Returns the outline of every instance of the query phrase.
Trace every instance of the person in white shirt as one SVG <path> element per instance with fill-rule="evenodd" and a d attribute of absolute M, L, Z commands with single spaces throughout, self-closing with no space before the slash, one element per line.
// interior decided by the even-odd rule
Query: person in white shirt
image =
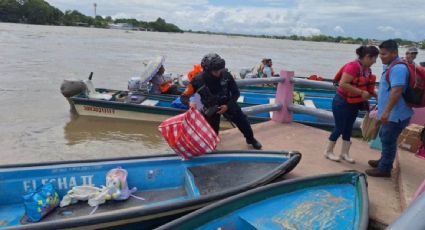
<path fill-rule="evenodd" d="M 159 68 L 159 69 L 157 73 L 155 75 L 149 82 L 153 85 L 152 86 L 149 92 L 151 94 L 168 94 L 179 95 L 182 93 L 178 91 L 177 85 L 174 85 L 171 80 L 166 79 L 164 75 L 165 69 L 163 65 Z"/>

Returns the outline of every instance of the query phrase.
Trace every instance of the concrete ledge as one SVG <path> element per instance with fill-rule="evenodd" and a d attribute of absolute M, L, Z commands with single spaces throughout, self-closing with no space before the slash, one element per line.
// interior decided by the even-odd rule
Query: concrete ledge
<path fill-rule="evenodd" d="M 345 170 L 356 170 L 362 172 L 369 167 L 367 161 L 371 159 L 378 159 L 380 156 L 380 152 L 369 148 L 368 144 L 358 139 L 352 139 L 351 155 L 356 160 L 356 164 L 350 164 L 346 162 L 335 162 L 328 160 L 324 157 L 324 153 L 330 132 L 296 123 L 291 123 L 283 124 L 270 121 L 253 125 L 255 137 L 263 144 L 263 150 L 297 150 L 301 152 L 303 156 L 299 165 L 286 177 L 289 178 L 316 175 L 325 173 L 338 172 Z M 369 214 L 371 221 L 380 226 L 386 226 L 393 222 L 401 214 L 400 196 L 398 188 L 397 168 L 392 178 L 378 178 L 368 177 L 369 207 Z M 222 141 L 217 149 L 224 150 L 251 149 L 245 142 L 243 135 L 236 129 L 229 129 L 221 132 Z M 339 141 L 335 149 L 338 154 L 341 148 L 341 141 Z"/>
<path fill-rule="evenodd" d="M 417 189 L 420 185 L 425 179 L 425 160 L 419 158 L 415 156 L 415 154 L 398 148 L 398 152 L 397 156 L 398 158 L 398 163 L 400 167 L 399 178 L 399 187 L 401 202 L 401 206 L 402 210 L 408 207 L 412 200 L 414 194 Z"/>

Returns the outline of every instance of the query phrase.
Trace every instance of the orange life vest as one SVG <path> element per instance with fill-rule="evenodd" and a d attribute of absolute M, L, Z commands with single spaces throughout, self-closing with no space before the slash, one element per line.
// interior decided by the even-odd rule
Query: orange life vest
<path fill-rule="evenodd" d="M 184 92 L 183 91 L 182 96 L 190 97 L 191 96 L 195 93 L 195 91 L 192 85 L 190 83 L 186 88 Z"/>
<path fill-rule="evenodd" d="M 187 74 L 189 82 L 190 81 L 191 81 L 193 77 L 194 77 L 198 74 L 202 72 L 203 70 L 200 64 L 198 64 L 194 65 L 194 68 Z"/>
<path fill-rule="evenodd" d="M 311 75 L 306 79 L 311 80 L 318 81 L 322 81 L 325 79 L 323 77 L 315 75 Z"/>
<path fill-rule="evenodd" d="M 196 64 L 192 70 L 187 74 L 189 80 L 190 82 L 193 78 L 194 77 L 203 71 L 203 70 L 200 64 Z M 191 96 L 195 93 L 193 86 L 190 84 L 186 87 L 185 91 L 181 94 L 184 96 L 190 97 Z"/>
<path fill-rule="evenodd" d="M 172 83 L 168 82 L 163 82 L 165 83 L 162 83 L 159 87 L 160 92 L 163 93 L 167 93 L 171 87 Z"/>
<path fill-rule="evenodd" d="M 360 70 L 350 83 L 352 86 L 357 88 L 361 90 L 367 91 L 374 96 L 375 92 L 375 88 L 376 76 L 372 74 L 370 68 L 368 72 L 364 72 L 362 67 L 359 61 L 353 61 L 355 62 L 359 65 L 360 69 Z M 338 87 L 337 92 L 339 95 L 346 99 L 347 102 L 351 104 L 355 104 L 360 103 L 365 101 L 361 96 L 361 95 L 353 93 L 348 92 L 344 92 L 346 91 L 340 87 Z M 334 82 L 338 82 L 339 83 L 343 74 L 344 69 L 347 64 L 340 68 L 340 69 L 334 78 Z M 348 63 L 349 64 L 353 62 Z"/>

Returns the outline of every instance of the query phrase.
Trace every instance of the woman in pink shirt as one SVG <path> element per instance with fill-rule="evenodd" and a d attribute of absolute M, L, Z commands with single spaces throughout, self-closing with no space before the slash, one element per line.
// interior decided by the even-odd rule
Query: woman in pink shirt
<path fill-rule="evenodd" d="M 370 67 L 375 63 L 379 53 L 378 47 L 373 46 L 361 46 L 356 49 L 357 59 L 344 65 L 335 76 L 334 81 L 338 83 L 338 88 L 332 103 L 332 109 L 335 121 L 335 125 L 329 139 L 325 154 L 326 158 L 335 161 L 340 161 L 341 158 L 350 163 L 356 163 L 349 155 L 349 151 L 351 144 L 350 139 L 354 123 L 357 117 L 359 111 L 372 96 L 376 97 L 375 90 L 375 83 L 376 77 L 372 73 Z M 343 140 L 341 154 L 336 156 L 333 151 L 337 140 L 342 135 Z"/>

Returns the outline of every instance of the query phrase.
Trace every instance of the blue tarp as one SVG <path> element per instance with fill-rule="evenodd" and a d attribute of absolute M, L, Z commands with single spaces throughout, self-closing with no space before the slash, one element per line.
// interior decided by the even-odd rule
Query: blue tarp
<path fill-rule="evenodd" d="M 171 104 L 171 107 L 175 108 L 184 109 L 188 109 L 188 107 L 181 102 L 180 97 L 178 97 L 178 98 L 174 100 Z"/>

